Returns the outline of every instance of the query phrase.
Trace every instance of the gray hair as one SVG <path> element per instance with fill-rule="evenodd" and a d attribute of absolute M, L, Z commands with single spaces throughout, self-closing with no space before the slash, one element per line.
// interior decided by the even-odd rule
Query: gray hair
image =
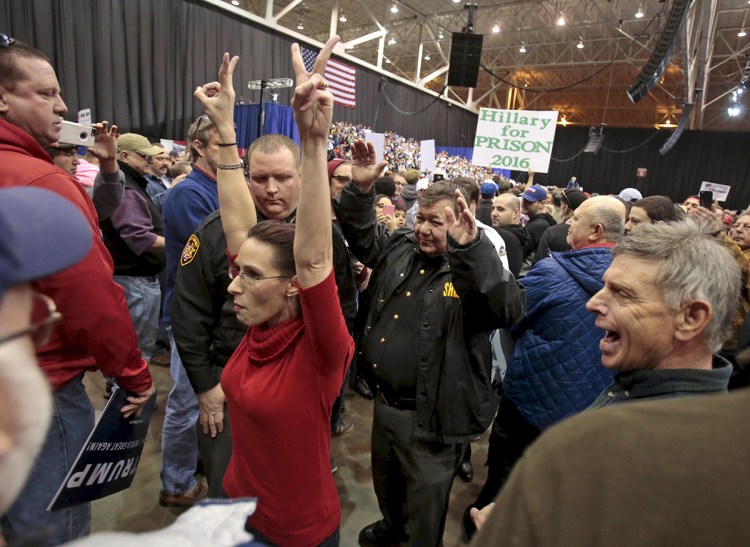
<path fill-rule="evenodd" d="M 719 351 L 724 341 L 728 338 L 740 295 L 740 269 L 730 251 L 718 240 L 710 236 L 710 227 L 688 219 L 678 222 L 641 225 L 613 248 L 612 256 L 627 255 L 660 263 L 657 274 L 656 284 L 663 293 L 666 304 L 675 311 L 690 302 L 704 301 L 710 304 L 713 315 L 703 335 L 707 345 L 712 352 Z"/>
<path fill-rule="evenodd" d="M 615 243 L 621 240 L 624 233 L 625 220 L 623 216 L 624 208 L 616 198 L 612 198 L 608 196 L 595 196 L 583 202 L 590 204 L 587 208 L 588 218 L 589 225 L 601 224 L 603 231 L 603 240 L 611 243 Z"/>

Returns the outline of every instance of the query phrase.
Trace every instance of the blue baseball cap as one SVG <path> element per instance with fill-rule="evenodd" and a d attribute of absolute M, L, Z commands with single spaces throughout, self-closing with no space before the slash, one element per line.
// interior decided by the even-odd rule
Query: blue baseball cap
<path fill-rule="evenodd" d="M 522 196 L 524 201 L 532 202 L 536 202 L 543 201 L 547 199 L 547 193 L 545 188 L 540 185 L 534 184 L 526 189 Z"/>
<path fill-rule="evenodd" d="M 86 256 L 92 246 L 92 228 L 80 210 L 68 200 L 50 190 L 28 187 L 14 187 L 0 190 L 0 300 L 8 289 L 16 285 L 44 278 L 74 265 Z"/>

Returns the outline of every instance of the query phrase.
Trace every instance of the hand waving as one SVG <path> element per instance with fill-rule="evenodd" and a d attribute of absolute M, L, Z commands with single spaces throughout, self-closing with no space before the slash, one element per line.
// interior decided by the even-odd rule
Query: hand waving
<path fill-rule="evenodd" d="M 109 126 L 109 121 L 101 121 L 103 122 L 91 124 L 96 131 L 94 145 L 88 149 L 91 154 L 100 160 L 116 159 L 117 147 L 116 141 L 117 133 L 117 125 Z"/>
<path fill-rule="evenodd" d="M 470 210 L 461 192 L 457 189 L 455 193 L 457 200 L 457 205 L 458 219 L 450 206 L 445 208 L 446 221 L 449 226 L 448 233 L 458 244 L 465 245 L 473 241 L 477 236 L 478 230 L 473 213 Z"/>
<path fill-rule="evenodd" d="M 205 84 L 196 88 L 194 95 L 201 103 L 205 112 L 217 128 L 221 140 L 229 138 L 229 142 L 235 140 L 235 134 L 233 118 L 235 99 L 235 93 L 232 80 L 234 70 L 239 59 L 238 55 L 230 58 L 228 53 L 224 53 L 218 75 L 219 81 Z"/>
<path fill-rule="evenodd" d="M 334 47 L 339 41 L 339 36 L 332 36 L 326 43 L 316 59 L 312 72 L 306 72 L 299 45 L 295 43 L 292 47 L 292 63 L 296 79 L 296 85 L 292 105 L 301 140 L 316 139 L 327 139 L 331 124 L 333 108 L 333 97 L 328 90 L 328 85 L 324 77 L 325 67 Z"/>
<path fill-rule="evenodd" d="M 376 162 L 376 157 L 374 147 L 371 142 L 366 142 L 362 139 L 358 139 L 351 144 L 352 170 L 352 177 L 355 185 L 363 191 L 369 191 L 373 183 L 381 174 L 388 165 L 386 161 Z"/>

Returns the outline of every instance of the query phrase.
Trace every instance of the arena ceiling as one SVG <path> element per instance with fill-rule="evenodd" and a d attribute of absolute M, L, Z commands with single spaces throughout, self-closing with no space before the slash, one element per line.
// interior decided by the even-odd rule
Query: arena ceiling
<path fill-rule="evenodd" d="M 634 104 L 626 95 L 664 34 L 669 32 L 668 16 L 675 0 L 478 0 L 474 31 L 484 35 L 479 78 L 476 88 L 446 87 L 452 32 L 460 32 L 470 23 L 465 1 L 442 0 L 204 0 L 291 35 L 322 43 L 333 33 L 340 34 L 343 46 L 336 52 L 420 87 L 445 94 L 448 98 L 476 111 L 480 107 L 544 110 L 558 110 L 568 124 L 644 128 L 677 123 L 687 105 L 693 104 L 685 118 L 690 129 L 725 131 L 750 131 L 750 90 L 737 97 L 736 90 L 750 75 L 750 34 L 750 4 L 750 0 L 693 0 L 687 9 L 662 76 L 643 99 Z M 729 116 L 728 107 L 740 107 L 739 115 Z"/>

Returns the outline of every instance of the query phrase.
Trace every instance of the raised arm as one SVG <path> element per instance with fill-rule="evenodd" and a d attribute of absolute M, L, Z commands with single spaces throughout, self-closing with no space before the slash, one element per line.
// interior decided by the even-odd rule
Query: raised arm
<path fill-rule="evenodd" d="M 296 86 L 292 104 L 300 137 L 302 157 L 299 202 L 297 210 L 294 249 L 295 265 L 300 286 L 304 288 L 316 285 L 325 279 L 332 271 L 332 225 L 330 217 L 330 193 L 327 172 L 327 145 L 333 110 L 333 97 L 323 76 L 326 62 L 339 38 L 335 35 L 327 41 L 317 58 L 311 73 L 306 72 L 298 43 L 292 45 L 292 62 L 296 78 Z"/>
<path fill-rule="evenodd" d="M 255 206 L 247 186 L 236 144 L 236 133 L 233 119 L 235 96 L 232 80 L 234 69 L 240 57 L 236 56 L 230 59 L 229 54 L 225 52 L 219 71 L 219 82 L 212 82 L 199 87 L 195 90 L 194 95 L 202 104 L 205 112 L 217 128 L 219 148 L 217 166 L 217 181 L 223 228 L 227 241 L 228 249 L 231 254 L 236 255 L 247 237 L 247 233 L 257 222 Z"/>

